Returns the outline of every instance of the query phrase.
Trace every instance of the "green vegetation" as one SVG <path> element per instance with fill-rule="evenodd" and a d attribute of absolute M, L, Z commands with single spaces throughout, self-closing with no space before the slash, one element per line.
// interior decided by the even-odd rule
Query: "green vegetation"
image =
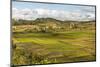
<path fill-rule="evenodd" d="M 73 21 L 61 21 L 49 18 L 43 19 L 44 18 L 40 19 L 36 19 L 35 21 L 31 21 L 21 20 L 19 21 L 13 20 L 13 24 L 14 23 L 12 27 L 13 29 L 13 33 L 12 42 L 13 40 L 12 49 L 12 65 L 19 65 L 36 64 L 45 64 L 58 63 L 71 62 L 88 61 L 94 61 L 96 60 L 95 55 L 95 22 L 93 21 L 84 22 L 78 21 L 79 22 Z"/>

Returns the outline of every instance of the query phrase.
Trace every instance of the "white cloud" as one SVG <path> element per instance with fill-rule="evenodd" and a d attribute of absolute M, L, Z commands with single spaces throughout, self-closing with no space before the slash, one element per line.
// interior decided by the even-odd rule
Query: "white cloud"
<path fill-rule="evenodd" d="M 92 20 L 96 17 L 95 16 L 94 10 L 91 11 L 87 9 L 87 8 L 82 11 L 78 10 L 71 12 L 72 11 L 68 12 L 70 11 L 57 10 L 43 9 L 31 9 L 25 8 L 27 9 L 21 9 L 13 8 L 12 11 L 12 17 L 16 19 L 21 19 L 32 20 L 33 18 L 33 20 L 37 18 L 47 18 L 47 17 L 56 19 L 61 20 L 84 20 L 82 21 L 87 20 Z M 91 7 L 90 9 L 92 9 Z"/>

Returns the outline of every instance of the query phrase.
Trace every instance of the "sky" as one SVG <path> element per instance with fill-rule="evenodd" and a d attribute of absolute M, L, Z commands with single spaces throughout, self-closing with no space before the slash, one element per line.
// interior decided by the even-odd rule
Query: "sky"
<path fill-rule="evenodd" d="M 63 4 L 52 4 L 42 3 L 28 2 L 23 2 L 13 1 L 12 4 L 12 18 L 17 19 L 33 20 L 34 20 L 38 18 L 53 18 L 59 20 L 63 20 L 61 21 L 67 20 L 82 21 L 95 20 L 95 6 L 85 6 L 66 4 L 67 5 Z"/>

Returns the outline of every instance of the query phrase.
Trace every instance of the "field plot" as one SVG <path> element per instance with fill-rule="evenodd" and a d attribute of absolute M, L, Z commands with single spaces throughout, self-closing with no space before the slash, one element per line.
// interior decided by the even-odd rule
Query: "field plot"
<path fill-rule="evenodd" d="M 13 63 L 16 64 L 40 64 L 57 63 L 70 62 L 87 61 L 94 61 L 95 59 L 95 28 L 93 29 L 92 30 L 93 26 L 92 24 L 92 26 L 90 25 L 87 30 L 84 30 L 84 28 L 80 30 L 74 29 L 73 31 L 73 29 L 68 31 L 62 32 L 43 32 L 45 31 L 41 32 L 29 32 L 25 31 L 21 32 L 22 31 L 18 32 L 15 32 L 15 28 L 14 30 L 13 39 Z M 20 26 L 16 27 L 18 26 L 15 27 L 20 29 L 18 30 L 22 30 L 18 27 Z M 25 25 L 27 28 L 29 25 L 28 26 Z M 89 29 L 91 30 L 88 30 Z"/>

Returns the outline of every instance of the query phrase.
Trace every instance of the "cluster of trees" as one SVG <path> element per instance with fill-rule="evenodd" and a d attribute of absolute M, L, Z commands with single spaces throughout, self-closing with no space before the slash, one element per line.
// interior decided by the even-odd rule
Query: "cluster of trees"
<path fill-rule="evenodd" d="M 12 19 L 12 24 L 15 25 L 33 25 L 34 23 L 34 21 L 30 20 L 24 20 L 20 19 L 18 20 Z"/>
<path fill-rule="evenodd" d="M 23 48 L 21 47 L 17 46 L 17 44 L 13 44 L 12 46 L 13 50 L 12 48 L 13 51 L 12 56 L 12 64 L 15 64 L 11 66 L 13 67 L 19 65 L 24 65 L 37 64 L 45 64 L 52 63 L 56 63 L 56 59 L 52 60 L 49 59 L 48 56 L 41 55 L 35 52 L 34 54 L 34 51 L 30 51 L 30 50 L 24 48 L 26 46 L 27 47 L 28 45 L 29 44 L 25 45 L 25 43 Z M 31 49 L 30 47 L 29 49 Z"/>

